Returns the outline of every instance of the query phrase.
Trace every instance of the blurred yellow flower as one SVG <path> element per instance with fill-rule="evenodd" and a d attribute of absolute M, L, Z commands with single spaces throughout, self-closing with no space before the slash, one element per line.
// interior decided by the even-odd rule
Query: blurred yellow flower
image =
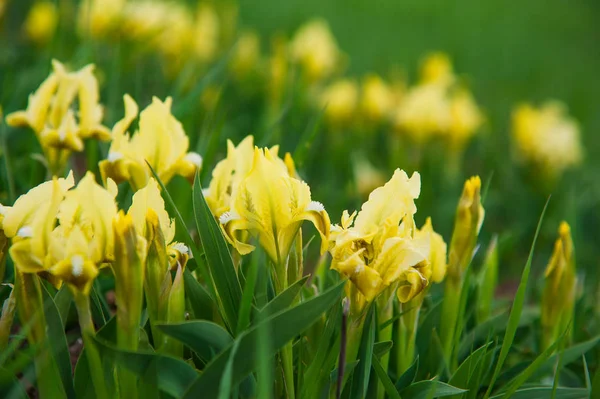
<path fill-rule="evenodd" d="M 85 0 L 80 3 L 77 20 L 78 26 L 80 34 L 89 35 L 94 38 L 103 38 L 115 32 L 119 27 L 123 11 L 126 4 L 126 0 Z"/>
<path fill-rule="evenodd" d="M 181 124 L 171 113 L 172 100 L 169 96 L 164 102 L 154 97 L 151 104 L 140 113 L 139 130 L 130 137 L 126 132 L 138 113 L 138 106 L 130 96 L 126 95 L 124 99 L 125 105 L 125 117 L 115 125 L 112 132 L 113 139 L 107 159 L 100 162 L 100 169 L 104 182 L 107 178 L 111 178 L 117 183 L 128 181 L 135 190 L 145 187 L 149 180 L 151 173 L 146 162 L 154 169 L 163 183 L 167 184 L 175 174 L 179 174 L 192 181 L 197 170 L 201 168 L 202 162 L 201 156 L 194 152 L 188 152 L 189 140 Z"/>
<path fill-rule="evenodd" d="M 435 53 L 428 54 L 422 62 L 420 70 L 420 77 L 421 83 L 432 83 L 439 84 L 443 86 L 448 86 L 454 82 L 455 78 L 451 61 L 447 54 L 440 52 L 433 52 Z"/>
<path fill-rule="evenodd" d="M 448 130 L 451 122 L 451 115 L 447 93 L 447 89 L 444 85 L 432 84 L 430 83 L 416 86 L 410 89 L 405 95 L 401 103 L 395 113 L 393 120 L 395 127 L 403 133 L 409 136 L 415 143 L 423 144 L 436 135 L 440 135 Z"/>
<path fill-rule="evenodd" d="M 449 105 L 450 109 L 450 115 L 449 138 L 451 145 L 456 148 L 461 149 L 483 124 L 484 118 L 471 93 L 463 89 L 460 89 L 452 94 Z"/>
<path fill-rule="evenodd" d="M 362 87 L 360 107 L 362 112 L 368 120 L 378 122 L 388 118 L 394 107 L 396 99 L 395 94 L 391 86 L 386 83 L 381 77 L 375 74 L 369 74 L 364 79 L 362 83 Z"/>
<path fill-rule="evenodd" d="M 99 102 L 99 92 L 97 80 L 93 74 L 94 65 L 89 65 L 76 72 L 68 72 L 60 62 L 52 60 L 53 71 L 34 93 L 29 96 L 28 105 L 26 110 L 14 112 L 7 116 L 7 124 L 16 127 L 29 127 L 34 131 L 43 149 L 52 172 L 57 175 L 63 167 L 71 151 L 82 151 L 84 147 L 83 140 L 89 138 L 94 138 L 106 141 L 110 139 L 110 132 L 101 122 L 103 115 L 103 109 Z"/>
<path fill-rule="evenodd" d="M 246 31 L 241 35 L 236 44 L 234 52 L 232 56 L 231 65 L 232 72 L 238 79 L 242 79 L 256 69 L 260 60 L 260 39 L 258 35 L 255 31 Z"/>
<path fill-rule="evenodd" d="M 19 198 L 13 207 L 8 210 L 3 221 L 3 227 L 14 240 L 9 253 L 20 271 L 26 273 L 36 273 L 45 272 L 74 289 L 84 293 L 88 293 L 101 265 L 112 260 L 114 256 L 114 244 L 112 221 L 117 212 L 113 194 L 96 183 L 93 173 L 88 172 L 75 189 L 67 191 L 74 182 L 71 175 L 66 179 L 55 179 L 51 182 L 47 182 L 33 189 L 27 194 Z"/>
<path fill-rule="evenodd" d="M 321 252 L 327 249 L 330 225 L 329 217 L 322 204 L 311 200 L 310 187 L 304 182 L 290 176 L 285 164 L 267 149 L 262 150 L 255 147 L 251 170 L 241 181 L 232 200 L 231 210 L 219 216 L 227 240 L 243 255 L 252 252 L 256 247 L 240 240 L 237 233 L 246 231 L 257 237 L 260 244 L 274 263 L 281 266 L 285 263 L 293 242 L 304 220 L 312 221 L 321 237 Z"/>
<path fill-rule="evenodd" d="M 305 76 L 309 82 L 318 81 L 331 75 L 338 67 L 342 57 L 339 49 L 326 21 L 321 19 L 315 19 L 307 23 L 299 28 L 290 44 L 290 53 L 293 61 L 300 65 Z"/>
<path fill-rule="evenodd" d="M 50 41 L 54 35 L 58 22 L 58 10 L 54 2 L 50 1 L 36 1 L 30 9 L 24 24 L 24 29 L 26 34 L 29 39 L 38 44 L 44 44 Z"/>
<path fill-rule="evenodd" d="M 583 152 L 580 135 L 580 129 L 576 121 L 568 115 L 565 104 L 550 100 L 537 109 L 529 104 L 520 105 L 513 111 L 512 120 L 512 132 L 513 144 L 518 156 L 522 161 L 530 163 L 552 176 L 558 176 L 568 168 L 579 165 L 583 158 Z"/>
<path fill-rule="evenodd" d="M 410 179 L 403 170 L 397 169 L 391 180 L 371 193 L 368 201 L 364 203 L 359 213 L 350 215 L 346 210 L 342 216 L 341 225 L 334 225 L 331 230 L 329 250 L 333 258 L 331 267 L 349 278 L 353 284 L 348 290 L 353 306 L 358 309 L 374 299 L 389 286 L 397 287 L 397 294 L 402 303 L 410 300 L 427 286 L 428 282 L 420 270 L 428 266 L 427 258 L 430 251 L 430 238 L 427 234 L 420 237 L 414 236 L 414 225 L 413 216 L 417 210 L 414 201 L 420 194 L 420 176 L 416 171 Z"/>
<path fill-rule="evenodd" d="M 453 152 L 460 154 L 468 142 L 477 132 L 484 122 L 484 117 L 472 95 L 465 87 L 457 83 L 449 57 L 442 53 L 433 53 L 426 58 L 421 67 L 419 83 L 408 90 L 393 113 L 392 121 L 397 130 L 406 135 L 417 144 L 423 144 L 435 137 L 441 137 Z"/>
<path fill-rule="evenodd" d="M 211 61 L 215 56 L 217 52 L 219 43 L 219 31 L 220 25 L 218 16 L 213 7 L 206 3 L 199 3 L 194 24 L 194 29 L 191 33 L 193 40 L 194 38 L 193 51 L 195 55 L 200 61 L 205 62 Z"/>
<path fill-rule="evenodd" d="M 328 86 L 320 96 L 320 103 L 324 110 L 325 116 L 329 123 L 337 126 L 344 125 L 352 121 L 358 104 L 358 89 L 357 85 L 354 81 L 347 79 L 341 79 Z"/>
<path fill-rule="evenodd" d="M 574 247 L 569 224 L 563 221 L 559 227 L 559 237 L 555 243 L 552 255 L 545 272 L 545 284 L 542 296 L 542 305 L 541 322 L 543 329 L 543 346 L 548 347 L 563 333 L 565 329 L 572 321 L 574 309 L 577 282 Z"/>

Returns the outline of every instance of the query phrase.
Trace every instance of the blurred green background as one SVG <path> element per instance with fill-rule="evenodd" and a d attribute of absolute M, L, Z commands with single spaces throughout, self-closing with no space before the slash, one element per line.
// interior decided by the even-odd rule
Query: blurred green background
<path fill-rule="evenodd" d="M 493 173 L 483 235 L 498 232 L 503 238 L 501 265 L 513 274 L 521 269 L 547 194 L 552 196 L 534 263 L 535 273 L 541 273 L 550 253 L 559 221 L 566 218 L 573 226 L 580 268 L 596 274 L 599 258 L 600 219 L 596 211 L 600 205 L 600 158 L 600 80 L 598 76 L 600 69 L 600 2 L 589 0 L 532 0 L 521 2 L 494 0 L 481 1 L 475 0 L 446 1 L 442 0 L 307 0 L 261 1 L 241 0 L 240 11 L 242 25 L 258 29 L 265 37 L 282 30 L 290 32 L 312 17 L 323 17 L 328 21 L 341 48 L 349 55 L 348 75 L 359 76 L 371 70 L 385 75 L 393 65 L 400 65 L 414 81 L 420 60 L 430 51 L 444 51 L 451 56 L 457 73 L 465 79 L 488 117 L 483 134 L 474 139 L 461 173 L 463 177 L 480 173 L 484 182 Z M 510 116 L 513 106 L 523 101 L 539 103 L 547 99 L 557 99 L 566 103 L 571 114 L 580 122 L 586 155 L 583 167 L 567 174 L 558 186 L 547 190 L 532 190 L 534 177 L 524 171 L 507 166 L 513 162 L 510 149 Z M 455 185 L 448 191 L 432 187 L 426 173 L 422 178 L 423 192 L 418 204 L 427 203 L 429 209 L 419 208 L 419 213 L 430 211 L 446 237 L 450 235 L 453 215 L 449 214 L 462 187 Z M 452 199 L 440 202 L 440 195 L 451 195 Z"/>
<path fill-rule="evenodd" d="M 482 233 L 482 246 L 486 246 L 491 234 L 500 234 L 502 276 L 518 276 L 525 262 L 538 219 L 547 197 L 552 196 L 534 260 L 534 274 L 541 275 L 549 257 L 560 220 L 566 219 L 572 226 L 580 269 L 593 277 L 585 282 L 595 285 L 599 256 L 600 218 L 596 211 L 600 204 L 600 146 L 600 80 L 597 75 L 600 70 L 600 3 L 592 0 L 533 0 L 525 2 L 488 1 L 358 0 L 239 0 L 239 24 L 241 29 L 253 28 L 261 34 L 264 55 L 268 50 L 270 38 L 278 32 L 290 37 L 296 29 L 311 18 L 322 17 L 328 21 L 341 49 L 348 57 L 346 75 L 360 79 L 365 73 L 373 71 L 386 75 L 394 67 L 402 68 L 413 83 L 421 59 L 431 51 L 444 51 L 452 58 L 456 72 L 467 84 L 487 116 L 487 124 L 470 144 L 457 175 L 450 179 L 444 169 L 445 162 L 434 149 L 419 168 L 423 185 L 417 218 L 418 225 L 430 214 L 436 227 L 448 241 L 451 232 L 456 204 L 465 178 L 478 173 L 484 182 L 491 182 L 486 202 L 486 218 Z M 165 78 L 159 61 L 153 58 L 139 58 L 133 49 L 117 42 L 110 45 L 80 41 L 71 34 L 73 27 L 63 22 L 56 37 L 47 48 L 39 49 L 23 40 L 21 26 L 32 1 L 12 0 L 3 22 L 0 49 L 0 102 L 7 113 L 25 107 L 28 94 L 37 88 L 49 72 L 49 60 L 54 57 L 78 67 L 90 62 L 97 63 L 101 84 L 101 100 L 107 106 L 106 119 L 109 126 L 123 115 L 121 95 L 129 92 L 145 107 L 153 94 L 162 97 L 173 95 L 177 105 L 180 80 Z M 214 114 L 196 109 L 179 117 L 191 138 L 191 148 L 207 150 L 203 180 L 207 183 L 215 163 L 224 156 L 226 138 L 237 142 L 247 134 L 254 133 L 260 146 L 281 143 L 284 151 L 293 151 L 318 115 L 318 110 L 294 109 L 280 121 L 279 134 L 271 136 L 262 117 L 264 103 L 254 95 L 241 99 L 218 60 L 216 67 L 196 72 L 194 85 L 215 71 L 211 84 L 229 89 Z M 581 123 L 586 158 L 582 167 L 569 171 L 555 187 L 538 187 L 535 176 L 515 164 L 510 145 L 510 116 L 513 106 L 523 101 L 538 103 L 547 99 L 557 99 L 567 103 L 570 113 Z M 330 132 L 323 125 L 299 170 L 312 188 L 313 198 L 325 203 L 333 222 L 338 222 L 342 209 L 359 207 L 363 200 L 351 190 L 351 160 L 355 153 L 368 151 L 368 158 L 390 176 L 395 167 L 410 169 L 408 164 L 389 162 L 385 142 L 373 142 L 363 147 L 348 139 L 343 149 L 331 145 Z M 22 193 L 43 177 L 43 171 L 29 155 L 39 150 L 29 132 L 6 128 L 6 152 L 16 178 L 17 193 Z M 189 188 L 185 182 L 176 179 L 172 184 L 184 210 L 189 211 Z M 1 161 L 0 193 L 7 190 L 6 163 Z M 57 4 L 75 11 L 77 0 L 59 0 Z M 103 157 L 108 145 L 102 144 L 99 151 L 88 150 L 88 155 Z"/>

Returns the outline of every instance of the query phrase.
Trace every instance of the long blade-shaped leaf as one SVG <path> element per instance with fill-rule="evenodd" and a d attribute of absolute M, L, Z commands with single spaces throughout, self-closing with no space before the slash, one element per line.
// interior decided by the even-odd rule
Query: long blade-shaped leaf
<path fill-rule="evenodd" d="M 158 325 L 158 328 L 166 334 L 177 339 L 194 351 L 205 361 L 209 361 L 216 355 L 232 344 L 233 339 L 229 333 L 222 327 L 212 322 L 203 320 L 196 320 L 177 324 L 172 324 Z"/>
<path fill-rule="evenodd" d="M 201 185 L 198 174 L 196 174 L 193 189 L 193 206 L 196 223 L 208 267 L 212 276 L 225 319 L 226 323 L 230 330 L 235 333 L 239 315 L 239 308 L 242 297 L 242 291 L 228 246 L 218 225 L 207 204 L 201 189 Z"/>
<path fill-rule="evenodd" d="M 50 349 L 58 370 L 63 387 L 68 398 L 75 398 L 75 392 L 73 382 L 70 356 L 62 320 L 60 314 L 52 297 L 43 284 L 41 283 L 47 329 L 47 338 Z"/>
<path fill-rule="evenodd" d="M 372 361 L 373 367 L 377 375 L 389 397 L 393 399 L 402 399 L 396 388 L 381 364 L 379 360 L 375 354 L 372 355 Z"/>
<path fill-rule="evenodd" d="M 535 246 L 548 204 L 550 199 L 548 199 L 541 214 L 529 254 L 521 279 L 510 314 L 507 327 L 497 363 L 489 386 L 484 398 L 489 398 L 511 347 L 519 324 L 519 321 L 524 304 L 534 250 Z"/>
<path fill-rule="evenodd" d="M 255 357 L 257 356 L 255 346 L 258 335 L 263 327 L 270 331 L 269 354 L 262 353 L 263 356 L 272 356 L 288 342 L 315 322 L 322 314 L 333 306 L 340 299 L 345 282 L 342 282 L 322 294 L 287 310 L 274 315 L 252 327 L 236 339 L 240 341 L 233 365 L 233 371 L 231 379 L 231 384 L 237 384 L 247 375 L 251 372 L 256 365 Z M 219 389 L 219 382 L 223 374 L 232 349 L 231 345 L 211 362 L 186 393 L 185 398 L 210 397 L 215 397 Z"/>

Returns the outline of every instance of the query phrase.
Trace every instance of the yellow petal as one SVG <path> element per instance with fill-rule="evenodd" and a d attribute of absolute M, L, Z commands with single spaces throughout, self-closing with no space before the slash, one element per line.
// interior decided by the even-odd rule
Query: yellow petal
<path fill-rule="evenodd" d="M 128 215 L 131 215 L 136 231 L 141 236 L 145 238 L 146 216 L 150 208 L 157 214 L 161 228 L 166 244 L 172 243 L 175 233 L 175 227 L 174 220 L 171 219 L 165 209 L 165 205 L 157 182 L 151 177 L 147 186 L 139 190 L 133 195 L 132 204 L 128 211 Z"/>
<path fill-rule="evenodd" d="M 27 193 L 21 196 L 16 200 L 14 205 L 5 211 L 4 219 L 2 223 L 4 231 L 7 237 L 11 238 L 17 236 L 20 229 L 30 227 L 36 213 L 40 206 L 48 201 L 48 198 L 51 198 L 54 184 L 51 180 L 36 186 Z M 61 177 L 57 181 L 63 193 L 73 186 L 74 182 L 73 176 L 71 171 L 66 179 Z"/>
<path fill-rule="evenodd" d="M 397 297 L 401 303 L 405 303 L 409 301 L 417 295 L 422 292 L 427 285 L 427 280 L 415 269 L 408 269 L 402 276 L 402 280 L 397 291 Z"/>
<path fill-rule="evenodd" d="M 355 220 L 354 227 L 366 235 L 371 234 L 379 229 L 379 227 L 386 223 L 390 225 L 397 226 L 402 218 L 406 215 L 413 215 L 416 211 L 416 207 L 414 203 L 414 199 L 418 198 L 420 191 L 420 175 L 416 171 L 410 179 L 404 171 L 397 169 L 394 173 L 392 179 L 383 186 L 376 189 L 369 196 L 369 200 L 364 203 Z"/>

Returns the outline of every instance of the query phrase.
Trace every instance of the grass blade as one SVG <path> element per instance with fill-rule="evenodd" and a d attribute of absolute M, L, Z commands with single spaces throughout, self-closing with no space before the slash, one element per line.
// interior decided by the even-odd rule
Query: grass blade
<path fill-rule="evenodd" d="M 214 282 L 225 321 L 231 332 L 237 332 L 237 324 L 239 317 L 239 309 L 242 297 L 242 291 L 228 246 L 220 228 L 210 210 L 202 192 L 198 173 L 196 174 L 192 192 L 193 196 L 193 206 L 196 223 L 207 265 Z"/>
<path fill-rule="evenodd" d="M 540 217 L 529 254 L 521 279 L 510 314 L 507 327 L 497 363 L 489 386 L 484 397 L 485 399 L 489 398 L 511 347 L 519 324 L 519 320 L 523 309 L 532 260 L 536 242 L 539 234 L 544 217 L 550 198 L 548 198 Z"/>

